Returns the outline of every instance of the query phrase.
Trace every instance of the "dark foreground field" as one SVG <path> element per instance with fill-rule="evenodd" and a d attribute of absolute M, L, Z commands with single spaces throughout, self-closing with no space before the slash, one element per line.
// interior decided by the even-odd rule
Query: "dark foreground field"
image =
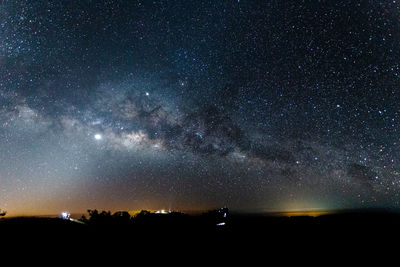
<path fill-rule="evenodd" d="M 281 217 L 264 215 L 232 214 L 225 219 L 225 225 L 217 225 L 221 218 L 216 218 L 212 215 L 202 216 L 191 216 L 180 214 L 152 215 L 133 220 L 126 220 L 121 217 L 106 220 L 88 221 L 84 224 L 57 218 L 7 218 L 0 220 L 0 230 L 2 237 L 2 245 L 14 243 L 16 248 L 25 247 L 32 248 L 66 247 L 83 251 L 95 248 L 97 252 L 112 249 L 120 251 L 145 251 L 154 253 L 161 250 L 173 251 L 176 255 L 185 250 L 189 250 L 200 255 L 206 251 L 229 251 L 239 253 L 245 250 L 258 251 L 260 257 L 265 253 L 270 256 L 276 253 L 282 254 L 296 252 L 309 253 L 313 254 L 317 251 L 336 254 L 345 253 L 353 254 L 357 250 L 362 249 L 364 254 L 375 253 L 379 250 L 395 249 L 400 241 L 400 217 L 399 213 L 377 212 L 347 212 L 315 217 L 302 216 L 290 217 Z"/>
<path fill-rule="evenodd" d="M 368 236 L 381 237 L 394 236 L 400 233 L 400 214 L 385 212 L 347 212 L 314 217 L 310 216 L 274 216 L 266 214 L 231 214 L 225 219 L 221 219 L 214 216 L 191 216 L 183 214 L 155 214 L 135 220 L 127 220 L 111 218 L 107 220 L 88 221 L 81 223 L 75 220 L 66 220 L 59 218 L 25 217 L 4 218 L 0 220 L 0 230 L 3 235 L 10 237 L 14 236 L 27 237 L 39 236 L 52 238 L 56 233 L 58 238 L 68 240 L 81 237 L 82 234 L 90 238 L 100 237 L 104 234 L 109 237 L 115 234 L 117 238 L 121 238 L 134 236 L 138 238 L 155 237 L 155 236 L 167 238 L 174 237 L 196 238 L 225 237 L 233 236 L 251 239 L 261 237 L 272 239 L 299 237 L 310 237 L 319 238 L 323 236 L 328 238 L 353 237 L 363 237 Z M 223 220 L 225 225 L 217 225 Z"/>

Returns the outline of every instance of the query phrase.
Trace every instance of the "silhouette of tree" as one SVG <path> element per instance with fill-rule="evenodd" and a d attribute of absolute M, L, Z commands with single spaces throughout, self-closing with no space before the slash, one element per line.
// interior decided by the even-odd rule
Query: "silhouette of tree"
<path fill-rule="evenodd" d="M 120 211 L 116 212 L 112 215 L 110 211 L 103 211 L 99 212 L 99 211 L 95 209 L 93 210 L 88 210 L 88 212 L 89 216 L 87 218 L 84 214 L 81 218 L 81 222 L 82 221 L 88 224 L 97 225 L 107 225 L 111 224 L 113 225 L 117 224 L 121 225 L 122 224 L 126 225 L 131 223 L 132 222 L 132 218 L 130 214 L 128 212 L 124 211 Z"/>
<path fill-rule="evenodd" d="M 131 217 L 129 213 L 125 211 L 117 211 L 119 212 L 115 212 L 112 216 L 113 222 L 119 224 L 127 224 L 131 223 Z"/>
<path fill-rule="evenodd" d="M 138 218 L 148 216 L 152 213 L 151 212 L 146 210 L 141 210 L 140 213 L 139 213 L 134 217 Z"/>
<path fill-rule="evenodd" d="M 97 209 L 93 210 L 88 210 L 89 216 L 88 223 L 93 224 L 100 225 L 104 224 L 108 224 L 112 223 L 112 219 L 111 212 L 109 211 L 103 211 L 99 213 Z"/>

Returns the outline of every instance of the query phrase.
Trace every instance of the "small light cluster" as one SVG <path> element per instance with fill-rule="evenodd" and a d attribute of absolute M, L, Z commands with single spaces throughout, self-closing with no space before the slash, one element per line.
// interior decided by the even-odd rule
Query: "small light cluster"
<path fill-rule="evenodd" d="M 154 214 L 167 214 L 172 212 L 170 209 L 168 212 L 164 210 L 159 210 L 154 212 L 156 213 Z"/>
<path fill-rule="evenodd" d="M 64 212 L 61 213 L 61 218 L 65 220 L 69 220 L 70 218 L 70 213 L 64 211 Z"/>

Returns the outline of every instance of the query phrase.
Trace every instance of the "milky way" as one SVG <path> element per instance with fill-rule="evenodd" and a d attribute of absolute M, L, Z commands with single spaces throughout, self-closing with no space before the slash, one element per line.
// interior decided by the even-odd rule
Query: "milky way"
<path fill-rule="evenodd" d="M 227 205 L 234 210 L 261 211 L 300 209 L 340 209 L 381 207 L 398 209 L 400 205 L 400 1 L 381 1 L 127 1 L 109 0 L 13 1 L 1 1 L 0 8 L 0 206 L 11 214 L 53 214 L 61 211 L 80 212 L 90 208 L 117 210 L 158 209 L 199 210 Z"/>

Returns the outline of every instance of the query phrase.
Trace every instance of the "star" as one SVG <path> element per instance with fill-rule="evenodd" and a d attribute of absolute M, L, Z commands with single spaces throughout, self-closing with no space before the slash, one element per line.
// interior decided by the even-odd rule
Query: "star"
<path fill-rule="evenodd" d="M 1 3 L 0 74 L 0 209 L 6 202 L 10 213 L 31 213 L 31 207 L 42 214 L 60 214 L 61 210 L 86 211 L 88 202 L 100 207 L 105 203 L 111 209 L 160 209 L 167 204 L 181 208 L 212 207 L 230 201 L 234 208 L 278 208 L 288 201 L 322 201 L 333 208 L 357 208 L 371 205 L 368 199 L 377 198 L 376 206 L 399 208 L 400 182 L 399 138 L 400 82 L 400 49 L 396 42 L 400 39 L 398 1 L 363 1 L 362 11 L 358 1 L 272 1 L 265 5 L 252 1 L 177 1 L 172 6 L 149 1 L 146 5 L 131 1 L 98 1 L 95 7 L 83 1 L 15 1 Z M 78 179 L 83 181 L 74 193 L 69 191 Z M 26 198 L 21 198 L 19 190 L 31 189 Z"/>

